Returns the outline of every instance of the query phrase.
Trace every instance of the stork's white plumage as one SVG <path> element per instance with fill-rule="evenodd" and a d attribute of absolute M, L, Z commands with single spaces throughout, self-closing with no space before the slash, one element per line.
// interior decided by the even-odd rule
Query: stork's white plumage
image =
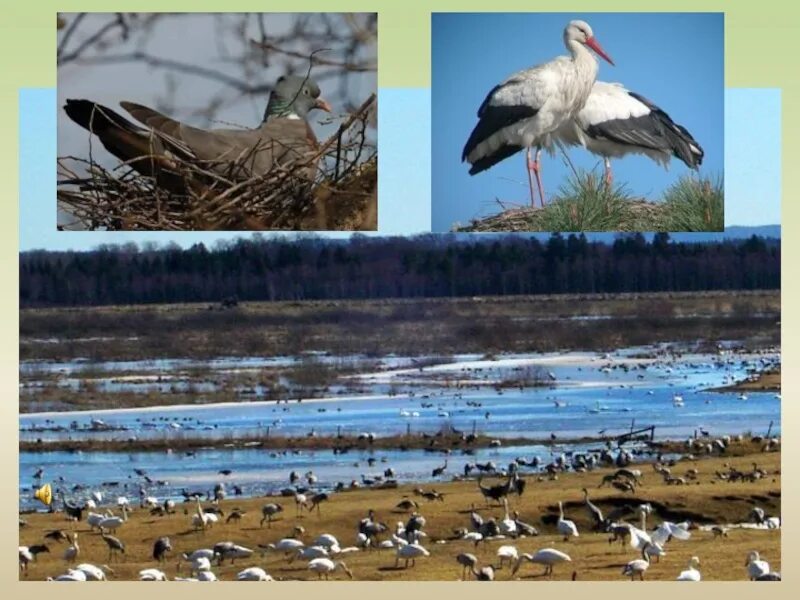
<path fill-rule="evenodd" d="M 473 130 L 463 150 L 462 160 L 471 163 L 470 174 L 475 174 L 485 170 L 523 149 L 527 150 L 528 172 L 532 204 L 535 203 L 531 173 L 534 173 L 543 206 L 544 197 L 539 170 L 540 148 L 552 148 L 555 132 L 565 122 L 573 118 L 584 106 L 597 76 L 598 64 L 587 48 L 613 64 L 594 37 L 591 27 L 584 21 L 576 20 L 570 22 L 564 30 L 563 39 L 570 56 L 561 56 L 549 62 L 515 73 L 489 92 L 478 111 L 479 122 Z M 532 147 L 537 147 L 536 160 L 531 160 Z"/>
<path fill-rule="evenodd" d="M 666 112 L 646 98 L 625 88 L 622 84 L 596 81 L 584 106 L 575 117 L 562 124 L 557 133 L 558 140 L 573 146 L 583 145 L 591 152 L 604 158 L 607 184 L 611 185 L 611 173 L 610 158 L 616 158 L 631 154 L 643 154 L 666 168 L 673 156 L 679 159 L 692 169 L 697 169 L 702 162 L 704 154 L 702 148 L 684 127 L 675 123 Z"/>

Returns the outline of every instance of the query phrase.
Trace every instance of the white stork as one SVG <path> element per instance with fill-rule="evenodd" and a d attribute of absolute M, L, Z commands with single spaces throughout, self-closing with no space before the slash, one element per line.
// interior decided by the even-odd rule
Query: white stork
<path fill-rule="evenodd" d="M 570 56 L 561 56 L 549 62 L 517 72 L 491 90 L 478 110 L 479 121 L 473 130 L 463 150 L 462 160 L 471 163 L 469 173 L 473 175 L 483 171 L 523 149 L 527 150 L 528 175 L 532 204 L 535 204 L 532 174 L 534 174 L 543 207 L 544 195 L 539 171 L 541 147 L 551 148 L 556 130 L 565 122 L 573 118 L 585 104 L 596 78 L 599 66 L 587 47 L 613 65 L 614 63 L 597 42 L 589 25 L 585 21 L 573 20 L 564 29 L 563 39 Z M 535 161 L 531 160 L 531 150 L 535 146 L 537 150 Z"/>
<path fill-rule="evenodd" d="M 591 152 L 604 158 L 606 184 L 610 187 L 612 179 L 610 159 L 633 153 L 643 154 L 666 168 L 673 156 L 681 160 L 691 169 L 698 169 L 705 153 L 685 127 L 675 123 L 666 112 L 646 98 L 625 88 L 622 84 L 596 81 L 585 104 L 575 117 L 561 125 L 557 134 L 560 141 L 573 146 L 583 145 Z"/>

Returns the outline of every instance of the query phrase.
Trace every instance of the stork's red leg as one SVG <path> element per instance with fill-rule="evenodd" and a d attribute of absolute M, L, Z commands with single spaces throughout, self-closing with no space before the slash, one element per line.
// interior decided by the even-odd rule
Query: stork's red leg
<path fill-rule="evenodd" d="M 529 181 L 531 196 L 531 203 L 535 208 L 535 201 L 533 187 L 533 181 L 531 177 L 531 172 L 535 175 L 541 206 L 544 207 L 545 202 L 543 188 L 540 175 L 540 161 L 541 149 L 537 149 L 535 160 L 531 160 L 531 149 L 528 147 L 527 156 L 527 160 Z"/>
<path fill-rule="evenodd" d="M 542 209 L 545 205 L 545 198 L 541 179 L 540 168 L 540 164 L 541 148 L 538 148 L 536 153 L 535 168 L 535 172 L 537 184 L 541 201 Z"/>
<path fill-rule="evenodd" d="M 613 181 L 613 176 L 611 168 L 611 164 L 609 158 L 605 157 L 604 161 L 605 169 L 605 182 L 608 189 L 610 189 L 612 185 Z"/>
<path fill-rule="evenodd" d="M 531 201 L 531 206 L 535 208 L 536 205 L 534 191 L 534 186 L 533 182 L 532 173 L 536 168 L 535 163 L 531 159 L 531 148 L 529 147 L 526 154 L 526 161 Z"/>

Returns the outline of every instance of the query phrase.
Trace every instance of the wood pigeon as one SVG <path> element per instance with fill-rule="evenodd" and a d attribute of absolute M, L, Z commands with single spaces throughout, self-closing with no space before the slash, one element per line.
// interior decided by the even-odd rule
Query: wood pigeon
<path fill-rule="evenodd" d="M 176 168 L 173 156 L 188 161 L 202 163 L 203 167 L 230 179 L 240 181 L 268 173 L 276 164 L 283 165 L 310 159 L 318 149 L 317 139 L 307 120 L 308 114 L 315 109 L 331 112 L 331 105 L 320 96 L 319 86 L 310 78 L 290 75 L 279 78 L 270 95 L 263 122 L 256 129 L 199 129 L 172 119 L 149 107 L 125 101 L 119 104 L 144 127 L 137 125 L 110 109 L 89 100 L 67 99 L 64 109 L 70 119 L 96 135 L 108 151 L 144 175 L 154 177 L 161 187 L 177 193 L 186 191 L 186 183 Z M 316 160 L 302 176 L 312 182 L 317 172 Z"/>

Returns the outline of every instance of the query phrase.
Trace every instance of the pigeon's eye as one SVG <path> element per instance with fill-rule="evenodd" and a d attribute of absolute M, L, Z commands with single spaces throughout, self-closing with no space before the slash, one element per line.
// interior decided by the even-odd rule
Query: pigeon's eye
<path fill-rule="evenodd" d="M 304 88 L 303 91 L 304 95 L 309 95 L 309 90 L 306 88 Z"/>

